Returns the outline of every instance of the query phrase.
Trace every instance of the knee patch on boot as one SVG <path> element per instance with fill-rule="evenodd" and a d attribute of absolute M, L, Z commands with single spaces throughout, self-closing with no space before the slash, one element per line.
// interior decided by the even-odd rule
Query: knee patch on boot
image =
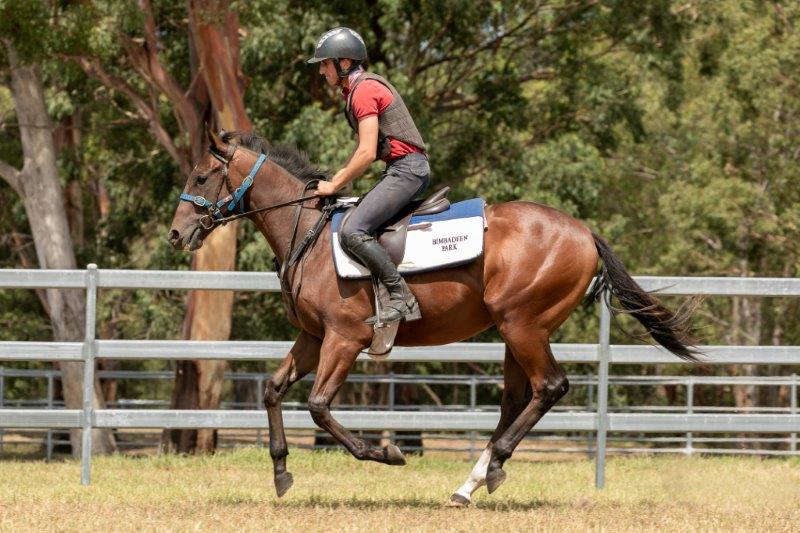
<path fill-rule="evenodd" d="M 343 234 L 340 239 L 340 243 L 343 248 L 348 251 L 352 251 L 356 249 L 365 242 L 372 241 L 375 239 L 371 236 L 363 233 L 352 233 L 350 234 Z"/>

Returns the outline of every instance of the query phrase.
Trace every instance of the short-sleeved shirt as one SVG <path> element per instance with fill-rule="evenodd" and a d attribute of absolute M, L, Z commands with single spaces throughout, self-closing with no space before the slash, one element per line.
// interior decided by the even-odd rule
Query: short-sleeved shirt
<path fill-rule="evenodd" d="M 377 80 L 367 79 L 359 84 L 353 96 L 351 104 L 354 115 L 359 122 L 366 117 L 382 114 L 393 101 L 393 95 L 388 88 Z M 383 160 L 387 162 L 410 153 L 425 153 L 422 149 L 389 136 L 390 152 Z M 343 96 L 346 100 L 349 94 L 349 89 L 343 89 Z"/>

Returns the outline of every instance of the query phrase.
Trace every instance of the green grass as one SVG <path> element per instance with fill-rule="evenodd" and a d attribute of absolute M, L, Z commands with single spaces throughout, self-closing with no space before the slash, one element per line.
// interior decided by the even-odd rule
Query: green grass
<path fill-rule="evenodd" d="M 280 501 L 274 495 L 268 451 L 252 448 L 205 457 L 158 456 L 137 458 L 121 456 L 98 458 L 93 463 L 93 483 L 89 488 L 79 485 L 80 466 L 78 462 L 0 461 L 0 531 L 41 530 L 182 530 L 209 529 L 258 531 L 263 529 L 328 531 L 423 530 L 557 530 L 726 529 L 793 530 L 800 524 L 800 461 L 795 459 L 648 457 L 610 459 L 605 491 L 593 489 L 593 463 L 583 460 L 556 462 L 510 461 L 507 465 L 508 480 L 493 496 L 480 489 L 470 509 L 446 509 L 442 505 L 470 471 L 470 462 L 427 457 L 410 459 L 407 467 L 400 468 L 360 462 L 342 453 L 292 451 L 288 462 L 296 480 L 293 489 Z"/>

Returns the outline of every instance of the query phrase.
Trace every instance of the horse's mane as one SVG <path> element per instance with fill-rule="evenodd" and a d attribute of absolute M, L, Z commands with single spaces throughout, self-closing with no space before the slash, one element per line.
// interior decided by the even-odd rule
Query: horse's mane
<path fill-rule="evenodd" d="M 222 140 L 226 143 L 236 140 L 240 145 L 256 152 L 265 154 L 269 160 L 282 167 L 298 179 L 305 182 L 312 180 L 327 180 L 331 177 L 329 173 L 318 168 L 311 163 L 307 154 L 294 146 L 288 145 L 282 145 L 272 146 L 267 140 L 253 132 L 238 131 L 222 132 Z"/>

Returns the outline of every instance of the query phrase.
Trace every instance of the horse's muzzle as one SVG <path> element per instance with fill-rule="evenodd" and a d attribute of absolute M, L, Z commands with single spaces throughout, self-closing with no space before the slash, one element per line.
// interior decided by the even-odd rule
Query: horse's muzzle
<path fill-rule="evenodd" d="M 173 228 L 169 233 L 167 237 L 168 241 L 171 243 L 174 248 L 178 249 L 182 249 L 183 245 L 181 236 L 179 231 Z"/>
<path fill-rule="evenodd" d="M 184 238 L 180 231 L 173 229 L 170 231 L 167 237 L 169 241 L 176 250 L 183 250 L 188 246 L 189 251 L 194 251 L 202 246 L 204 237 L 208 232 L 202 229 L 200 225 L 198 225 L 193 227 L 187 238 Z"/>

